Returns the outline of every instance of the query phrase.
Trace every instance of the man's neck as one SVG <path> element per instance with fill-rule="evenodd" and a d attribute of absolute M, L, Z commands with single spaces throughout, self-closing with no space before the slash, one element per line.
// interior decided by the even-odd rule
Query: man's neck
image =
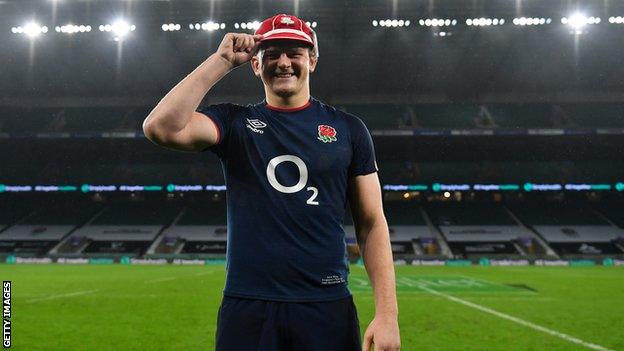
<path fill-rule="evenodd" d="M 267 93 L 266 98 L 267 104 L 273 107 L 281 108 L 286 109 L 297 108 L 306 105 L 310 99 L 310 95 L 309 92 L 303 92 L 299 94 L 287 97 L 283 97 L 273 94 Z"/>

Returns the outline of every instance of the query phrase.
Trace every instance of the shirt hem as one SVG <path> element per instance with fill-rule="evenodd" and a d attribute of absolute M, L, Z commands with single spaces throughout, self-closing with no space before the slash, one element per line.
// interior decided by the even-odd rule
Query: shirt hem
<path fill-rule="evenodd" d="M 322 302 L 338 300 L 346 298 L 352 295 L 350 291 L 341 294 L 336 296 L 321 297 L 311 298 L 291 298 L 280 296 L 256 294 L 249 294 L 226 291 L 224 290 L 222 295 L 229 297 L 242 298 L 273 301 L 284 302 Z"/>

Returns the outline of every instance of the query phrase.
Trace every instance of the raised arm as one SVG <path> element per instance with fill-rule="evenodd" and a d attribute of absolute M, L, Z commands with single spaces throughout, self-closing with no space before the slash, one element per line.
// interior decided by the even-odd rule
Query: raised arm
<path fill-rule="evenodd" d="M 251 60 L 259 44 L 261 37 L 238 33 L 228 33 L 224 37 L 216 52 L 207 59 L 173 88 L 154 108 L 143 122 L 143 130 L 147 138 L 157 144 L 174 150 L 196 152 L 216 143 L 218 132 L 214 123 L 196 110 L 204 97 L 217 82 L 233 69 Z"/>

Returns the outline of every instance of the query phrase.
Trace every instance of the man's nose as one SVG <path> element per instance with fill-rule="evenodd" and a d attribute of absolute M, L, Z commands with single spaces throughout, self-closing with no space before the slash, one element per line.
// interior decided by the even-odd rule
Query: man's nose
<path fill-rule="evenodd" d="M 278 67 L 289 67 L 291 64 L 290 60 L 286 53 L 281 53 L 277 63 L 278 65 Z"/>

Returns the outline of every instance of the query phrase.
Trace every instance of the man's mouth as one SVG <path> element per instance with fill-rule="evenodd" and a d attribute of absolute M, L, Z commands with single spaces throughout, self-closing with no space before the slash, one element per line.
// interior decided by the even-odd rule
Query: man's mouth
<path fill-rule="evenodd" d="M 289 78 L 295 76 L 294 73 L 277 73 L 276 72 L 275 77 L 280 78 Z"/>

